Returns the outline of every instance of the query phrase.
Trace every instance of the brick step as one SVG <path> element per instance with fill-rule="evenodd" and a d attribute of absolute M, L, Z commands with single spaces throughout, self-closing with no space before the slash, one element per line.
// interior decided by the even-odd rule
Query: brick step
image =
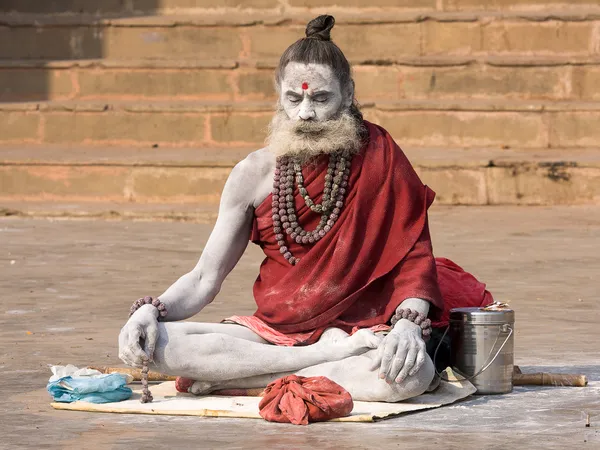
<path fill-rule="evenodd" d="M 194 205 L 202 214 L 216 209 L 224 183 L 233 165 L 247 154 L 251 149 L 218 150 L 186 148 L 165 151 L 135 148 L 87 148 L 35 146 L 0 147 L 0 214 L 13 214 L 24 209 L 15 207 L 17 203 L 36 205 L 37 211 L 41 202 L 49 203 L 43 208 L 56 210 L 65 215 L 77 215 L 81 212 L 75 207 L 59 206 L 80 202 L 103 204 L 110 202 L 116 204 L 114 210 L 127 210 L 132 205 L 157 204 L 167 205 L 171 204 Z M 407 147 L 405 151 L 422 179 L 436 191 L 438 204 L 492 205 L 505 204 L 544 205 L 571 204 L 600 204 L 600 153 L 597 148 L 583 149 L 517 149 L 513 150 Z M 160 206 L 161 213 L 169 215 L 168 206 Z M 93 210 L 98 214 L 104 209 L 102 205 Z"/>
<path fill-rule="evenodd" d="M 206 15 L 200 14 L 197 20 L 186 15 L 183 19 L 159 16 L 113 20 L 99 20 L 92 24 L 24 22 L 18 15 L 8 15 L 1 21 L 6 25 L 0 28 L 0 59 L 187 59 L 235 61 L 264 61 L 273 65 L 287 46 L 304 35 L 305 19 L 298 21 L 277 20 L 272 24 L 245 22 L 241 26 L 207 23 Z M 369 15 L 363 12 L 356 16 L 356 22 L 338 24 L 332 36 L 353 63 L 379 62 L 392 63 L 407 57 L 442 55 L 483 55 L 544 56 L 561 55 L 565 57 L 596 57 L 600 55 L 598 33 L 600 12 L 568 17 L 541 16 L 529 17 L 524 13 L 511 18 L 455 15 L 433 19 L 419 15 L 394 21 L 385 12 L 373 23 L 363 19 Z"/>
<path fill-rule="evenodd" d="M 242 101 L 275 100 L 273 69 L 269 67 L 241 66 L 232 61 L 215 64 L 208 61 L 121 61 L 83 60 L 50 62 L 22 61 L 0 61 L 0 101 L 13 102 L 40 100 L 167 100 Z M 425 57 L 390 65 L 357 65 L 353 67 L 358 98 L 367 103 L 378 100 L 429 99 L 464 99 L 469 98 L 535 100 L 600 100 L 600 58 L 563 61 L 541 58 L 527 60 L 486 57 L 476 60 L 459 57 Z"/>
<path fill-rule="evenodd" d="M 70 219 L 134 220 L 138 221 L 143 220 L 179 221 L 213 224 L 216 220 L 218 211 L 218 205 L 212 203 L 204 205 L 199 205 L 195 203 L 146 203 L 95 201 L 79 200 L 75 201 L 39 201 L 32 200 L 28 201 L 5 199 L 0 199 L 0 217 L 16 217 Z"/>
<path fill-rule="evenodd" d="M 361 22 L 415 21 L 428 18 L 445 20 L 468 17 L 521 17 L 541 19 L 550 18 L 590 18 L 598 13 L 598 3 L 594 0 L 497 0 L 493 1 L 471 0 L 376 0 L 366 5 L 360 0 L 303 0 L 283 2 L 279 0 L 146 0 L 131 2 L 120 0 L 110 0 L 102 2 L 56 1 L 39 3 L 34 0 L 4 0 L 0 6 L 0 14 L 11 23 L 87 23 L 91 21 L 153 17 L 175 18 L 179 22 L 207 24 L 241 24 L 289 22 L 294 21 L 305 23 L 316 15 L 324 13 L 334 14 L 338 23 Z"/>
<path fill-rule="evenodd" d="M 273 115 L 273 104 L 269 102 L 249 102 L 237 103 L 215 102 L 81 102 L 0 103 L 0 144 L 37 144 L 185 147 L 260 147 L 264 141 L 267 126 Z M 366 118 L 383 126 L 404 146 L 449 146 L 469 148 L 484 147 L 506 148 L 515 147 L 534 148 L 587 147 L 600 147 L 600 102 L 518 101 L 488 100 L 407 100 L 394 102 L 378 101 L 361 105 Z"/>

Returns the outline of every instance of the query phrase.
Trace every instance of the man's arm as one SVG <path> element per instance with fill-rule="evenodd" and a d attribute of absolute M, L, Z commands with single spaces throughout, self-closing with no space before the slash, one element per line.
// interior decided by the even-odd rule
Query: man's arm
<path fill-rule="evenodd" d="M 190 318 L 199 312 L 215 298 L 219 291 L 224 280 L 238 262 L 247 247 L 252 227 L 254 194 L 253 188 L 257 185 L 258 174 L 248 160 L 244 160 L 234 167 L 225 185 L 222 195 L 217 221 L 199 260 L 194 269 L 181 277 L 162 294 L 159 298 L 166 306 L 168 313 L 165 319 L 169 321 L 176 321 Z"/>
<path fill-rule="evenodd" d="M 213 300 L 219 291 L 224 279 L 237 263 L 247 246 L 251 230 L 255 189 L 261 175 L 260 170 L 246 159 L 234 168 L 224 187 L 217 221 L 196 267 L 190 272 L 180 278 L 158 298 L 166 305 L 168 313 L 165 319 L 171 321 L 182 320 L 193 316 Z M 126 363 L 139 368 L 145 359 L 152 360 L 158 335 L 158 309 L 151 305 L 144 305 L 133 314 L 122 329 L 119 336 L 119 357 Z"/>
<path fill-rule="evenodd" d="M 425 344 L 420 326 L 406 319 L 401 319 L 395 325 L 379 348 L 380 363 L 379 370 L 379 378 L 384 378 L 389 382 L 401 383 L 409 376 L 416 374 L 424 364 L 427 356 Z M 413 296 L 405 299 L 395 310 L 410 309 L 428 316 L 432 302 L 441 302 L 441 296 L 437 282 L 437 275 L 427 221 L 420 237 L 405 259 L 403 266 L 404 273 L 414 272 L 412 275 L 401 281 L 406 293 Z M 421 294 L 425 299 L 416 296 Z"/>

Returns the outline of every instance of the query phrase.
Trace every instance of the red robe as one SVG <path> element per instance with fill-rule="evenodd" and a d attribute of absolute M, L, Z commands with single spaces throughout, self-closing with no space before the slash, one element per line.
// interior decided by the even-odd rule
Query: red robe
<path fill-rule="evenodd" d="M 280 252 L 273 231 L 271 195 L 257 208 L 251 240 L 261 246 L 266 256 L 254 286 L 254 296 L 258 307 L 253 320 L 232 320 L 258 330 L 251 322 L 263 322 L 271 329 L 286 335 L 303 334 L 310 337 L 305 343 L 315 342 L 326 327 L 335 326 L 349 332 L 357 328 L 371 327 L 388 323 L 398 306 L 409 297 L 425 299 L 431 303 L 429 316 L 435 326 L 446 326 L 449 309 L 459 306 L 478 306 L 491 301 L 491 296 L 480 283 L 449 260 L 434 260 L 427 220 L 427 211 L 436 194 L 421 182 L 407 158 L 388 133 L 379 126 L 365 122 L 369 132 L 369 141 L 352 161 L 348 191 L 340 217 L 328 234 L 315 245 L 299 245 L 286 237 L 289 249 L 301 262 L 291 267 Z M 328 159 L 324 157 L 303 170 L 305 186 L 315 203 L 321 202 Z M 317 226 L 320 216 L 309 209 L 296 188 L 294 192 L 298 221 L 304 229 L 311 230 Z"/>

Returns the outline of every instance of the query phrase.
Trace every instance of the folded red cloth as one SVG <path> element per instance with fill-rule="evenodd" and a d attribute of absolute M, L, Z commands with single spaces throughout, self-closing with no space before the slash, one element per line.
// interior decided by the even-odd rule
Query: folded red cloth
<path fill-rule="evenodd" d="M 176 379 L 175 387 L 178 392 L 187 393 L 189 392 L 189 388 L 192 386 L 195 381 L 195 380 L 188 378 L 178 376 Z"/>
<path fill-rule="evenodd" d="M 306 377 L 291 375 L 276 380 L 268 385 L 264 392 L 264 396 L 259 405 L 260 415 L 266 420 L 275 422 L 288 423 L 299 425 L 306 425 L 310 422 L 324 421 L 349 415 L 353 408 L 353 401 L 351 395 L 342 387 L 326 377 Z"/>

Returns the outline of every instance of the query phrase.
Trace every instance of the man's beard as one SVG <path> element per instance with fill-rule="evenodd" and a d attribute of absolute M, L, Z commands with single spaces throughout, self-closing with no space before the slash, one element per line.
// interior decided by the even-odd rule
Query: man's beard
<path fill-rule="evenodd" d="M 292 157 L 303 164 L 317 156 L 325 154 L 330 154 L 343 151 L 353 154 L 358 153 L 364 143 L 364 125 L 361 118 L 352 113 L 350 109 L 345 109 L 334 118 L 324 121 L 300 120 L 296 121 L 290 120 L 284 110 L 279 107 L 269 126 L 269 131 L 266 141 L 269 150 L 277 156 L 287 156 Z"/>

